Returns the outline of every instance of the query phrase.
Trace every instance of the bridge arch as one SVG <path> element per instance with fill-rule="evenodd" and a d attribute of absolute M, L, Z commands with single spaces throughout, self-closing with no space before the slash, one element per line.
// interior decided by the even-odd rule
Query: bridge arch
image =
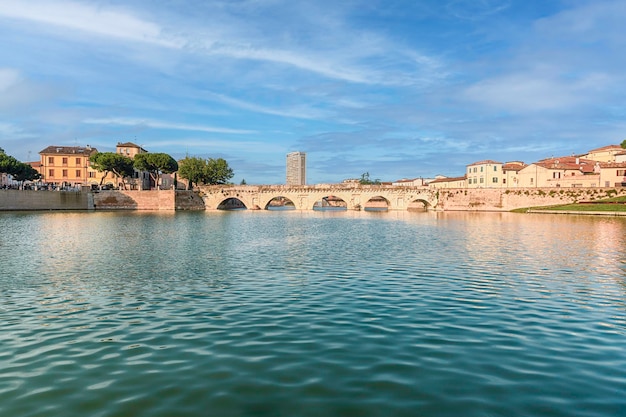
<path fill-rule="evenodd" d="M 412 199 L 414 200 L 408 202 L 407 209 L 408 210 L 427 210 L 431 207 L 430 203 L 426 200 L 422 198 L 418 198 L 416 199 Z"/>
<path fill-rule="evenodd" d="M 388 211 L 392 203 L 386 198 L 380 195 L 376 195 L 367 199 L 363 205 L 361 209 L 368 211 Z"/>
<path fill-rule="evenodd" d="M 313 210 L 315 202 L 330 196 L 343 200 L 348 210 L 361 210 L 368 201 L 378 198 L 379 202 L 386 201 L 387 210 L 406 210 L 419 203 L 427 209 L 433 209 L 437 204 L 437 192 L 423 187 L 360 186 L 348 186 L 341 184 L 336 185 L 290 186 L 199 186 L 200 194 L 204 201 L 207 210 L 214 210 L 228 198 L 235 198 L 239 200 L 249 209 L 267 209 L 270 201 L 279 198 L 292 201 L 295 210 Z"/>
<path fill-rule="evenodd" d="M 217 206 L 217 210 L 232 210 L 249 209 L 243 201 L 236 197 L 229 197 L 222 200 Z"/>
<path fill-rule="evenodd" d="M 277 196 L 272 198 L 267 201 L 262 208 L 266 210 L 270 210 L 274 209 L 279 210 L 296 210 L 295 202 L 289 198 L 281 195 L 282 196 Z"/>

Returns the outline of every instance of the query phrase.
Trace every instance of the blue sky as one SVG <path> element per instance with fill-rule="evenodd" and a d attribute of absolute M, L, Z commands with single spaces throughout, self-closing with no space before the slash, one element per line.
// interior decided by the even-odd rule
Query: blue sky
<path fill-rule="evenodd" d="M 172 0 L 156 2 L 144 0 L 1 0 L 0 5 L 0 148 L 21 160 L 38 160 L 38 152 L 49 145 L 90 145 L 102 151 L 113 151 L 117 142 L 132 141 L 153 152 L 166 152 L 178 159 L 186 155 L 226 159 L 235 172 L 234 183 L 280 184 L 285 182 L 285 155 L 294 150 L 307 152 L 308 183 L 338 182 L 369 172 L 371 177 L 387 181 L 404 178 L 463 175 L 466 164 L 485 159 L 532 162 L 545 157 L 577 153 L 626 140 L 626 0 Z"/>

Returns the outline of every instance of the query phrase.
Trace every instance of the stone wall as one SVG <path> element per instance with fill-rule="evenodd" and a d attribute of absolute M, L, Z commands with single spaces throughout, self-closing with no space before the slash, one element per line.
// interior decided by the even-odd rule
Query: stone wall
<path fill-rule="evenodd" d="M 176 191 L 175 202 L 176 206 L 176 210 L 205 210 L 206 208 L 203 200 L 196 191 Z"/>
<path fill-rule="evenodd" d="M 42 191 L 20 190 L 0 190 L 0 210 L 4 210 L 8 211 L 13 210 L 19 211 L 32 210 L 87 210 L 89 207 L 89 197 L 90 193 L 86 192 L 62 191 Z"/>
<path fill-rule="evenodd" d="M 591 201 L 616 196 L 626 195 L 626 188 L 597 188 L 547 188 L 539 189 L 535 188 L 513 189 L 450 189 L 440 190 L 437 210 L 448 211 L 508 211 L 520 208 L 566 204 L 582 201 Z"/>
<path fill-rule="evenodd" d="M 204 201 L 194 191 L 178 191 L 168 190 L 136 191 L 113 190 L 111 191 L 104 191 L 94 192 L 94 205 L 96 210 L 184 210 L 205 210 Z"/>
<path fill-rule="evenodd" d="M 94 210 L 175 210 L 176 206 L 175 201 L 175 191 L 170 190 L 137 191 L 117 190 L 112 190 L 108 191 L 99 191 L 93 193 Z"/>

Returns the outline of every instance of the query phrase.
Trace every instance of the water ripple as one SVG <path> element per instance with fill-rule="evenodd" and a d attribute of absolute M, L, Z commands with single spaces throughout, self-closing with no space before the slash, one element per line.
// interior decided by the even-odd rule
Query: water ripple
<path fill-rule="evenodd" d="M 0 217 L 5 236 L 34 236 L 17 247 L 13 256 L 0 253 L 0 321 L 0 415 L 39 416 L 213 415 L 228 416 L 485 416 L 618 416 L 626 410 L 626 294 L 625 249 L 626 223 L 618 219 L 569 220 L 531 216 L 417 213 L 396 218 L 369 214 L 235 213 L 152 215 L 55 213 Z M 38 233 L 60 242 L 53 248 Z M 32 252 L 47 262 L 29 262 Z M 607 246 L 604 242 L 606 235 L 618 240 Z"/>

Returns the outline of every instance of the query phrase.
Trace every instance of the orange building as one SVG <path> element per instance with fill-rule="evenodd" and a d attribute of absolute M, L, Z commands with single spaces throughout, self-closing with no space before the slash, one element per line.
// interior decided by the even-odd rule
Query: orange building
<path fill-rule="evenodd" d="M 81 186 L 97 179 L 98 173 L 90 167 L 89 157 L 93 154 L 98 152 L 96 148 L 92 148 L 88 145 L 85 147 L 73 146 L 49 146 L 39 152 L 40 156 L 40 165 L 39 169 L 42 176 L 42 182 L 62 186 Z"/>
<path fill-rule="evenodd" d="M 134 159 L 134 156 L 140 153 L 146 153 L 149 152 L 142 147 L 131 142 L 127 142 L 123 143 L 118 142 L 116 146 L 116 153 L 121 154 Z"/>

